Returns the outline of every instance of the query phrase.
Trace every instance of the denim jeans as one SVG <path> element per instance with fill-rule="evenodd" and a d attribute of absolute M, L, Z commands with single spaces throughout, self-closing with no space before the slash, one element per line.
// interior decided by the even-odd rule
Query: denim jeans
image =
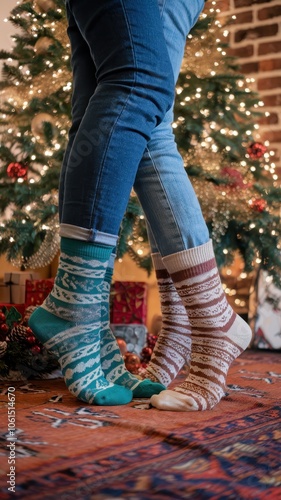
<path fill-rule="evenodd" d="M 69 135 L 69 142 L 63 165 L 60 184 L 60 201 L 61 235 L 85 240 L 114 245 L 133 184 L 139 197 L 149 224 L 153 251 L 159 250 L 163 256 L 207 242 L 209 237 L 198 202 L 184 169 L 182 160 L 177 150 L 172 130 L 174 87 L 179 71 L 187 34 L 195 22 L 202 8 L 202 0 L 141 0 L 66 0 L 69 26 L 68 31 L 71 44 L 73 76 L 72 125 Z"/>

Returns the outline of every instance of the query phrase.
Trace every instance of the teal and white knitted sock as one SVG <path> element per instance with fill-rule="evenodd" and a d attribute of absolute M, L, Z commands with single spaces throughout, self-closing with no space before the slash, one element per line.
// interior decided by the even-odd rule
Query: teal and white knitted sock
<path fill-rule="evenodd" d="M 106 380 L 101 367 L 100 358 L 101 299 L 104 277 L 112 247 L 99 245 L 72 239 L 62 238 L 60 262 L 53 290 L 42 305 L 30 317 L 29 324 L 36 337 L 46 348 L 57 356 L 62 370 L 66 385 L 71 393 L 82 401 L 98 405 L 117 405 L 129 403 L 132 398 L 132 393 L 129 389 L 115 385 Z"/>
<path fill-rule="evenodd" d="M 149 398 L 154 394 L 158 394 L 166 387 L 161 384 L 153 382 L 147 379 L 145 380 L 140 380 L 126 369 L 124 361 L 115 337 L 110 328 L 109 317 L 109 300 L 110 286 L 112 278 L 114 262 L 114 254 L 112 254 L 105 274 L 105 278 L 103 283 L 101 320 L 102 324 L 101 333 L 101 362 L 103 371 L 108 381 L 131 389 L 134 398 Z"/>

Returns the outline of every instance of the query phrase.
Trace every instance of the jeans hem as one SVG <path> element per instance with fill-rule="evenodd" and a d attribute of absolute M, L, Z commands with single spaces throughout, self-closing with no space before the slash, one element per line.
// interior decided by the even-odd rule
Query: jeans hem
<path fill-rule="evenodd" d="M 69 224 L 63 223 L 60 226 L 60 236 L 63 237 L 70 238 L 78 240 L 92 242 L 100 244 L 103 244 L 111 246 L 116 246 L 116 244 L 118 239 L 118 235 L 114 235 L 93 229 L 89 229 Z"/>

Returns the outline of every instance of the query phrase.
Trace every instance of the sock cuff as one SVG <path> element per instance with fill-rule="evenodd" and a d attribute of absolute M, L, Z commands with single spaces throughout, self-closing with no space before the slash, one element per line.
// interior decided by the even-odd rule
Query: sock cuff
<path fill-rule="evenodd" d="M 207 243 L 199 246 L 166 256 L 162 258 L 163 262 L 167 269 L 170 274 L 186 269 L 193 267 L 198 266 L 214 258 L 214 254 L 212 240 L 209 240 Z"/>
<path fill-rule="evenodd" d="M 108 264 L 105 274 L 104 280 L 109 283 L 111 283 L 113 274 L 114 266 L 114 262 L 116 255 L 117 254 L 111 254 Z"/>
<path fill-rule="evenodd" d="M 153 263 L 155 271 L 156 270 L 162 270 L 166 269 L 165 265 L 164 264 L 160 253 L 152 253 L 151 256 Z"/>
<path fill-rule="evenodd" d="M 112 269 L 113 271 L 115 261 L 116 255 L 115 253 L 111 253 L 108 263 L 108 268 Z"/>
<path fill-rule="evenodd" d="M 111 254 L 114 247 L 113 246 L 97 244 L 69 238 L 63 237 L 61 239 L 61 251 L 69 255 L 87 258 L 92 259 L 96 259 L 100 260 L 104 262 L 109 259 Z"/>

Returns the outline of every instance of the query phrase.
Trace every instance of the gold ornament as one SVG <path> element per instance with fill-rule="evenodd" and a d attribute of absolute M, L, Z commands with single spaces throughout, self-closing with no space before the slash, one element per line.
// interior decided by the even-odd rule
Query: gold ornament
<path fill-rule="evenodd" d="M 46 122 L 51 124 L 52 126 L 53 132 L 55 135 L 56 128 L 55 124 L 55 120 L 50 114 L 44 113 L 39 113 L 32 119 L 31 126 L 31 130 L 33 134 L 38 141 L 43 141 L 45 136 L 44 133 L 44 123 Z"/>
<path fill-rule="evenodd" d="M 41 55 L 46 53 L 47 52 L 48 52 L 49 47 L 54 44 L 54 40 L 48 37 L 40 37 L 37 41 L 34 46 L 34 50 L 36 53 L 37 54 Z"/>
<path fill-rule="evenodd" d="M 34 5 L 35 3 L 35 7 L 37 6 L 40 12 L 46 12 L 49 10 L 54 10 L 56 9 L 56 5 L 54 1 L 52 0 L 35 0 Z"/>

